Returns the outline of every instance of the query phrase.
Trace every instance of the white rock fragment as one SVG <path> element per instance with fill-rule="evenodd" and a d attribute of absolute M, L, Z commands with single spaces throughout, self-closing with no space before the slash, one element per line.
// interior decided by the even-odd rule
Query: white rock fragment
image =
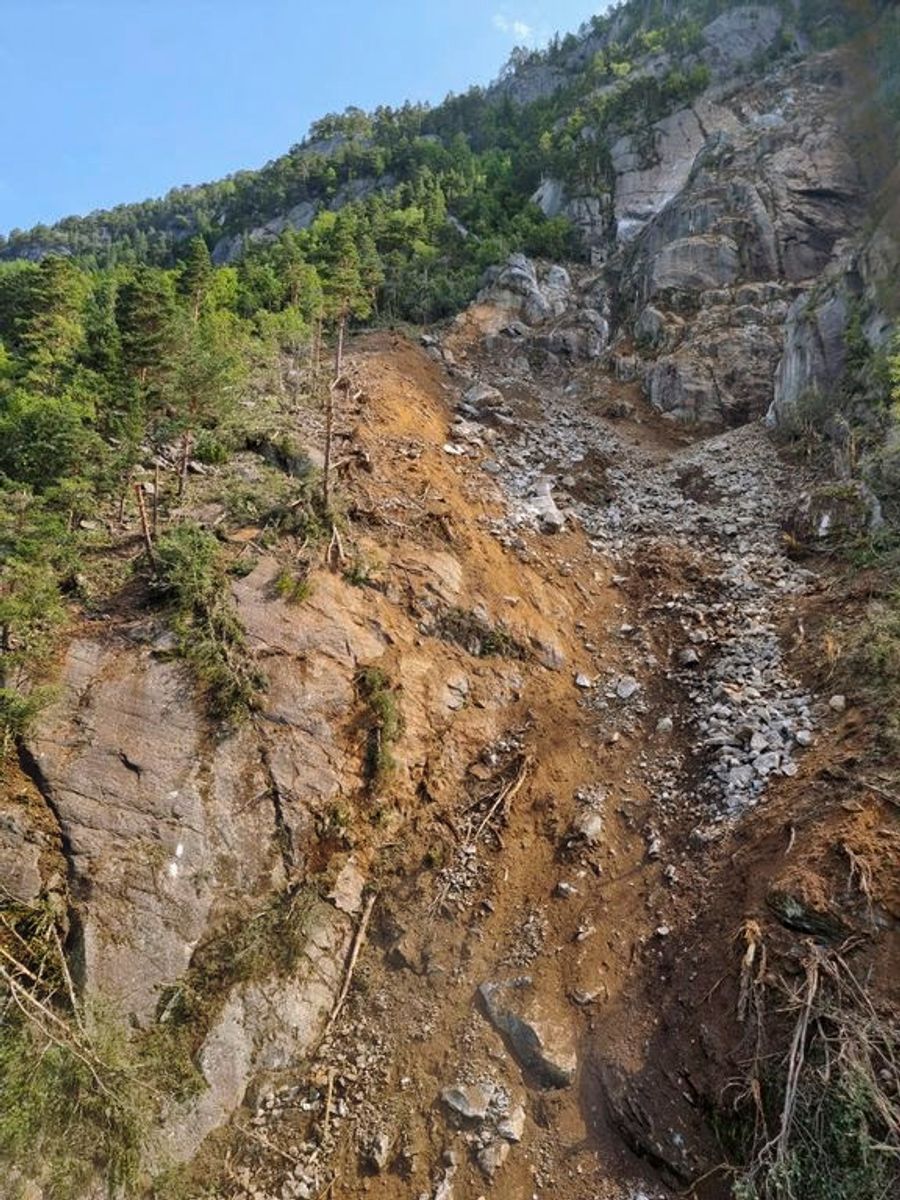
<path fill-rule="evenodd" d="M 619 680 L 616 686 L 616 695 L 621 701 L 625 702 L 632 698 L 640 689 L 640 683 L 632 676 L 623 676 Z"/>

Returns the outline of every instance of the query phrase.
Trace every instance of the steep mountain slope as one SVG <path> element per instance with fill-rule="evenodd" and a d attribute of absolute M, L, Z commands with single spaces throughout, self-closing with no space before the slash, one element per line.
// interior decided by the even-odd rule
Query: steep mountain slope
<path fill-rule="evenodd" d="M 8 256 L 118 254 L 120 267 L 71 281 L 64 266 L 8 265 L 0 321 L 12 353 L 0 363 L 2 512 L 3 772 L 0 796 L 0 1149 L 9 1163 L 0 1194 L 42 1200 L 356 1197 L 772 1200 L 877 1200 L 895 1187 L 899 1128 L 897 771 L 856 637 L 882 588 L 900 500 L 890 369 L 897 308 L 896 15 L 884 6 L 634 1 L 542 54 L 521 54 L 494 88 L 427 111 L 325 121 L 309 144 L 257 176 L 9 240 Z M 360 331 L 329 377 L 321 324 L 393 311 L 410 263 L 427 262 L 431 285 L 462 272 L 448 312 L 478 286 L 473 304 L 427 332 Z M 212 275 L 200 246 L 173 275 L 124 266 L 134 254 L 163 262 L 198 229 L 226 266 Z M 181 341 L 168 374 L 162 316 L 172 310 Z M 248 338 L 245 372 L 215 373 L 235 357 L 236 328 Z M 879 636 L 888 675 L 900 641 Z M 57 455 L 50 484 L 41 473 L 45 444 Z M 422 228 L 434 233 L 437 256 L 414 244 Z"/>

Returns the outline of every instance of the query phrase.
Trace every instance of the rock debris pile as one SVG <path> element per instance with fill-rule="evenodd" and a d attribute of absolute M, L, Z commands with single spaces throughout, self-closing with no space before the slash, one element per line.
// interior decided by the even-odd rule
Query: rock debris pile
<path fill-rule="evenodd" d="M 785 669 L 780 640 L 797 600 L 815 585 L 815 576 L 786 557 L 781 533 L 788 487 L 786 471 L 760 421 L 666 452 L 637 424 L 603 416 L 603 408 L 578 377 L 565 388 L 538 386 L 486 368 L 477 379 L 469 375 L 453 435 L 484 456 L 481 465 L 503 486 L 510 501 L 507 515 L 492 522 L 492 531 L 509 549 L 527 554 L 521 531 L 529 528 L 549 536 L 574 525 L 583 529 L 597 553 L 614 562 L 625 587 L 659 554 L 679 554 L 690 564 L 699 583 L 693 589 L 645 599 L 648 630 L 627 630 L 635 650 L 633 671 L 605 682 L 580 671 L 575 683 L 599 709 L 632 709 L 622 722 L 627 729 L 651 708 L 648 698 L 660 681 L 677 683 L 682 711 L 679 727 L 689 731 L 691 770 L 698 760 L 704 768 L 699 788 L 709 818 L 732 818 L 759 801 L 771 776 L 796 774 L 796 755 L 812 742 L 815 721 L 812 700 Z M 660 632 L 670 645 L 669 663 L 659 663 L 646 638 Z M 671 715 L 661 715 L 662 732 L 668 731 Z"/>

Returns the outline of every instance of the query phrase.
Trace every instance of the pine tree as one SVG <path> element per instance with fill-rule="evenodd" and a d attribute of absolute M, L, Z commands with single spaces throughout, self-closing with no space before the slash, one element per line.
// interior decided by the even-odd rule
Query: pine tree
<path fill-rule="evenodd" d="M 190 244 L 187 257 L 181 269 L 179 280 L 179 291 L 188 301 L 193 319 L 195 323 L 199 320 L 201 311 L 211 284 L 214 270 L 207 245 L 202 237 L 194 237 Z"/>
<path fill-rule="evenodd" d="M 119 332 L 116 322 L 116 281 L 110 274 L 98 274 L 84 310 L 85 345 L 82 357 L 86 366 L 111 381 L 118 372 L 121 350 Z"/>
<path fill-rule="evenodd" d="M 122 363 L 126 373 L 144 389 L 157 392 L 171 369 L 175 329 L 175 303 L 169 278 L 163 272 L 150 268 L 142 267 L 137 269 L 131 279 L 120 287 L 116 302 L 116 321 L 121 339 Z"/>
<path fill-rule="evenodd" d="M 75 368 L 77 357 L 84 344 L 83 308 L 87 291 L 86 275 L 67 258 L 49 257 L 43 260 L 34 276 L 18 320 L 18 339 L 22 355 L 23 376 L 29 387 L 54 395 L 59 394 Z"/>
<path fill-rule="evenodd" d="M 246 364 L 239 322 L 229 312 L 206 313 L 196 323 L 189 314 L 183 314 L 178 325 L 170 392 L 170 406 L 182 427 L 183 436 L 179 492 L 183 491 L 186 478 L 192 440 L 198 428 L 220 424 L 228 413 L 246 376 Z"/>

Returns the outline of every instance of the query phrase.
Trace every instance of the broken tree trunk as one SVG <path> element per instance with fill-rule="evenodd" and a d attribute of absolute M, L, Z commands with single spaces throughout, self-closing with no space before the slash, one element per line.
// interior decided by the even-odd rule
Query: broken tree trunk
<path fill-rule="evenodd" d="M 179 473 L 178 496 L 182 497 L 186 484 L 192 445 L 192 435 L 190 430 L 186 430 L 183 436 L 182 452 L 181 457 Z"/>
<path fill-rule="evenodd" d="M 336 349 L 335 354 L 335 375 L 328 389 L 326 404 L 326 422 L 323 475 L 323 508 L 327 514 L 330 505 L 331 471 L 335 394 L 341 383 L 343 359 L 343 348 L 346 317 L 342 315 L 339 323 Z"/>
<path fill-rule="evenodd" d="M 155 569 L 157 562 L 153 543 L 153 539 L 147 513 L 143 484 L 135 483 L 134 489 L 137 500 L 143 536 L 149 560 Z"/>
<path fill-rule="evenodd" d="M 152 510 L 152 531 L 154 538 L 158 531 L 159 509 L 160 483 L 160 468 L 157 462 L 155 467 L 154 478 L 154 486 Z"/>

